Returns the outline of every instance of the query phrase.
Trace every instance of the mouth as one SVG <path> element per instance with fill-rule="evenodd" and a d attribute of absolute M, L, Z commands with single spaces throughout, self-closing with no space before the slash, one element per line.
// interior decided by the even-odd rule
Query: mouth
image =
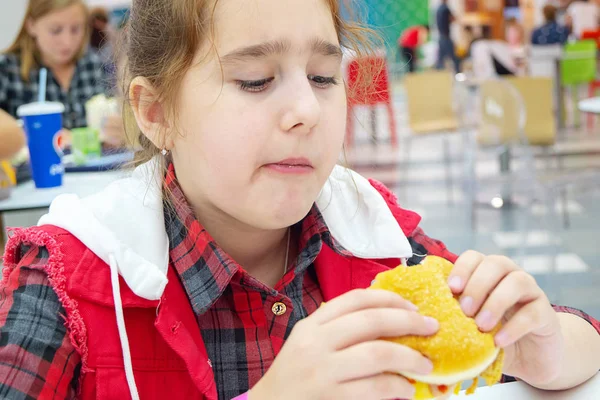
<path fill-rule="evenodd" d="M 272 171 L 280 173 L 289 174 L 306 174 L 312 172 L 314 168 L 311 162 L 306 158 L 289 158 L 274 163 L 270 163 L 265 165 L 264 167 Z"/>

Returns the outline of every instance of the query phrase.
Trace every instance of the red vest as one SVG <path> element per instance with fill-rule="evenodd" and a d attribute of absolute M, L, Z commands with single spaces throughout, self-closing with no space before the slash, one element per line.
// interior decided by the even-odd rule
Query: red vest
<path fill-rule="evenodd" d="M 15 229 L 8 244 L 3 275 L 7 276 L 16 266 L 19 245 L 24 242 L 46 247 L 51 255 L 46 270 L 53 286 L 67 312 L 67 322 L 71 340 L 82 357 L 82 368 L 79 399 L 130 399 L 114 309 L 109 267 L 70 233 L 56 227 L 46 226 L 41 228 Z M 141 400 L 160 399 L 196 399 L 217 400 L 217 393 L 212 370 L 195 316 L 186 293 L 174 270 L 171 266 L 168 271 L 168 283 L 160 301 L 149 301 L 136 296 L 120 277 L 121 291 L 126 327 L 128 333 L 135 378 Z M 352 289 L 368 287 L 376 274 L 399 264 L 399 260 L 383 260 L 375 261 L 341 256 L 325 245 L 315 262 L 315 268 L 325 302 Z M 416 214 L 402 210 L 387 198 L 394 214 L 407 236 L 415 229 L 420 219 Z"/>

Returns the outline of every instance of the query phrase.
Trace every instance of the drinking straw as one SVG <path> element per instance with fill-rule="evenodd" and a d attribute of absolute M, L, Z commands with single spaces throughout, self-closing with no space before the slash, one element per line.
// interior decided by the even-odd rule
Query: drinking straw
<path fill-rule="evenodd" d="M 47 69 L 43 67 L 40 71 L 39 78 L 39 84 L 38 101 L 41 102 L 45 102 L 46 100 L 47 77 Z"/>

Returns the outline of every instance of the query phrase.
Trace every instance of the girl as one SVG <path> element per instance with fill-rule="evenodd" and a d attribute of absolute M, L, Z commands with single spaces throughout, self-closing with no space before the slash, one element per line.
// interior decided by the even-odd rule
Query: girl
<path fill-rule="evenodd" d="M 337 398 L 376 399 L 413 397 L 414 387 L 399 375 L 387 372 L 431 371 L 431 363 L 417 352 L 377 338 L 407 335 L 434 335 L 438 322 L 422 316 L 400 297 L 388 292 L 364 290 L 376 274 L 402 262 L 419 263 L 421 254 L 439 255 L 457 263 L 449 284 L 461 300 L 464 310 L 486 331 L 503 319 L 504 328 L 495 339 L 507 352 L 506 373 L 548 391 L 578 385 L 598 371 L 600 350 L 599 324 L 578 311 L 552 307 L 534 279 L 508 259 L 469 252 L 457 259 L 439 242 L 427 238 L 418 227 L 419 216 L 400 208 L 389 190 L 335 164 L 343 142 L 346 114 L 346 94 L 340 70 L 342 44 L 360 53 L 364 30 L 342 19 L 337 0 L 251 0 L 229 1 L 175 0 L 134 0 L 127 44 L 129 101 L 145 151 L 139 154 L 140 165 L 131 176 L 84 200 L 70 195 L 58 198 L 37 228 L 13 231 L 6 252 L 0 316 L 0 396 L 7 398 L 158 399 L 326 399 Z"/>
<path fill-rule="evenodd" d="M 99 58 L 92 53 L 86 52 L 89 34 L 87 10 L 83 0 L 30 0 L 20 32 L 14 42 L 4 54 L 0 54 L 0 108 L 15 118 L 18 106 L 37 100 L 40 67 L 48 68 L 47 91 L 47 100 L 60 102 L 65 105 L 65 112 L 63 116 L 63 124 L 66 129 L 86 126 L 85 102 L 95 95 L 107 92 L 107 79 L 103 72 L 102 64 Z"/>

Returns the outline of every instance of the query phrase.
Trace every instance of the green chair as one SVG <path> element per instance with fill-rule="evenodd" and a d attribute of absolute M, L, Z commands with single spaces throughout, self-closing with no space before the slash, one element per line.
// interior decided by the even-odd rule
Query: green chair
<path fill-rule="evenodd" d="M 597 45 L 595 41 L 591 40 L 580 41 L 566 44 L 561 61 L 561 85 L 564 87 L 571 87 L 572 97 L 574 107 L 575 125 L 580 126 L 580 113 L 577 106 L 579 99 L 578 90 L 581 85 L 587 85 L 595 81 L 597 73 Z M 565 111 L 565 105 L 562 105 L 564 114 Z"/>

